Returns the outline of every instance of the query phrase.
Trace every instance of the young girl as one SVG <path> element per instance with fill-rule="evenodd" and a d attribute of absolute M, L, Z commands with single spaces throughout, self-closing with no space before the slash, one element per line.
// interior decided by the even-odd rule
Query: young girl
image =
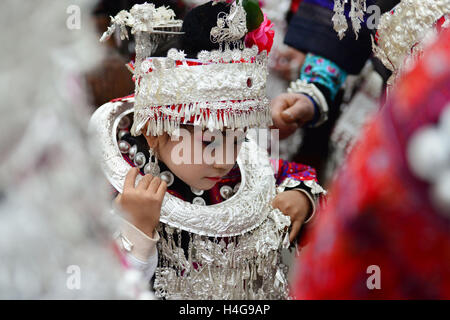
<path fill-rule="evenodd" d="M 135 95 L 115 100 L 100 107 L 92 117 L 91 124 L 99 132 L 103 158 L 103 168 L 110 182 L 120 193 L 116 199 L 117 207 L 126 213 L 118 239 L 130 264 L 144 271 L 149 280 L 154 274 L 153 288 L 157 296 L 170 299 L 287 299 L 286 267 L 280 263 L 280 251 L 296 238 L 300 229 L 314 215 L 316 198 L 323 190 L 316 182 L 314 170 L 308 166 L 269 159 L 267 152 L 246 136 L 248 128 L 267 127 L 271 122 L 269 104 L 265 94 L 267 52 L 256 47 L 243 48 L 243 39 L 248 32 L 247 25 L 254 26 L 254 32 L 261 32 L 268 23 L 249 21 L 242 4 L 211 3 L 192 9 L 183 22 L 180 45 L 184 52 L 172 48 L 164 58 L 149 58 L 156 39 L 177 33 L 181 24 L 169 10 L 148 4 L 134 6 L 129 13 L 124 11 L 113 19 L 114 25 L 106 33 L 111 34 L 117 24 L 123 33 L 127 24 L 136 35 Z M 187 59 L 186 54 L 197 59 Z"/>

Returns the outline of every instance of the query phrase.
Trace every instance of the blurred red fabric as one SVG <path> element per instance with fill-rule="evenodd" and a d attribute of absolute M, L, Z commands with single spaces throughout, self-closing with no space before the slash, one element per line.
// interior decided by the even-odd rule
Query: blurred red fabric
<path fill-rule="evenodd" d="M 369 124 L 331 187 L 327 205 L 318 217 L 307 248 L 298 260 L 295 280 L 291 292 L 293 297 L 299 299 L 450 299 L 450 216 L 434 208 L 429 197 L 430 185 L 417 177 L 410 170 L 406 153 L 408 143 L 413 134 L 425 126 L 436 124 L 444 108 L 449 107 L 450 95 L 450 29 L 440 35 L 439 41 L 426 50 L 415 67 L 398 82 L 388 102 Z M 372 265 L 379 266 L 381 289 L 368 289 L 367 279 L 374 273 L 367 268 Z"/>

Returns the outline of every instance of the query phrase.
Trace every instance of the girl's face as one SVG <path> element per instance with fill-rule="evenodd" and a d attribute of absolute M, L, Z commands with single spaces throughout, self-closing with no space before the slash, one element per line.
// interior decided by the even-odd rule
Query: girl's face
<path fill-rule="evenodd" d="M 199 127 L 187 126 L 180 127 L 180 133 L 178 137 L 174 136 L 170 137 L 166 134 L 158 137 L 153 137 L 145 136 L 149 145 L 152 149 L 157 151 L 158 156 L 176 176 L 190 186 L 202 190 L 209 190 L 224 176 L 232 169 L 235 164 L 241 145 L 245 138 L 246 132 L 239 130 L 234 131 L 232 130 L 210 132 L 206 130 L 202 131 Z"/>

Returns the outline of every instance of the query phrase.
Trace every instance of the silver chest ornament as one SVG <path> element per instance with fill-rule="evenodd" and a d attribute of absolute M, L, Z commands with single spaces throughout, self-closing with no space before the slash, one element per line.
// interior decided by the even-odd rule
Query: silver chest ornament
<path fill-rule="evenodd" d="M 155 275 L 154 289 L 157 296 L 169 299 L 286 299 L 288 295 L 286 276 L 288 267 L 281 265 L 280 254 L 286 235 L 285 231 L 290 224 L 290 220 L 279 211 L 272 208 L 270 204 L 276 192 L 274 174 L 266 152 L 262 150 L 252 141 L 243 144 L 238 159 L 238 164 L 241 171 L 242 181 L 234 190 L 229 186 L 221 186 L 220 193 L 225 201 L 214 205 L 206 206 L 203 199 L 199 196 L 195 198 L 192 204 L 172 196 L 165 197 L 162 208 L 160 231 L 164 231 L 167 237 L 162 237 L 158 244 L 159 262 Z M 186 231 L 189 237 L 189 244 L 182 248 L 181 231 Z"/>

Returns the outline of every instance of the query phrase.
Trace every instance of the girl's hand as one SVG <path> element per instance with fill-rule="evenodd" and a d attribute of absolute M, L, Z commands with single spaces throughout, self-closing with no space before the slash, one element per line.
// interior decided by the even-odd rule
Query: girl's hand
<path fill-rule="evenodd" d="M 120 207 L 129 214 L 135 226 L 151 238 L 153 238 L 155 228 L 156 228 L 159 222 L 161 206 L 168 185 L 158 177 L 153 177 L 152 175 L 148 174 L 143 177 L 136 187 L 135 186 L 136 177 L 140 171 L 136 168 L 131 168 L 125 179 L 123 193 L 118 195 L 115 200 Z"/>
<path fill-rule="evenodd" d="M 272 204 L 273 207 L 278 209 L 284 214 L 291 218 L 291 230 L 289 236 L 290 242 L 294 241 L 299 232 L 302 225 L 311 209 L 311 205 L 310 201 L 307 196 L 303 193 L 299 191 L 295 190 L 288 190 L 290 191 L 281 192 L 273 199 Z"/>

